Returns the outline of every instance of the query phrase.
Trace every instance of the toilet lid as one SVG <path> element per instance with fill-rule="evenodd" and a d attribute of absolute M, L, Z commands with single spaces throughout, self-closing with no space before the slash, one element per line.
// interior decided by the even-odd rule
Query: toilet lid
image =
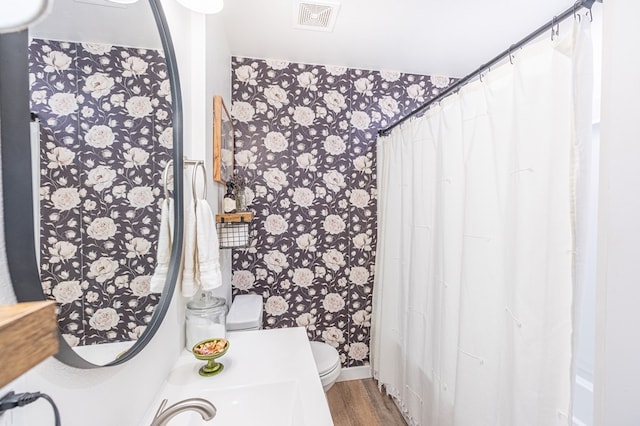
<path fill-rule="evenodd" d="M 333 347 L 325 343 L 312 341 L 310 343 L 312 351 L 319 374 L 321 376 L 330 372 L 338 366 L 340 362 L 340 358 L 337 350 Z"/>
<path fill-rule="evenodd" d="M 242 330 L 259 329 L 262 325 L 263 300 L 261 295 L 236 295 L 230 309 L 226 320 L 227 330 L 231 331 Z"/>

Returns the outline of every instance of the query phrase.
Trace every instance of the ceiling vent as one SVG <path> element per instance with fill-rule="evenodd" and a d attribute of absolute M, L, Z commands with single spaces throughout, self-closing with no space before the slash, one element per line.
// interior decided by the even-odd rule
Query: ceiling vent
<path fill-rule="evenodd" d="M 340 7 L 340 3 L 329 1 L 310 1 L 298 0 L 293 2 L 293 10 L 294 28 L 301 29 L 319 31 L 333 31 L 338 12 Z"/>

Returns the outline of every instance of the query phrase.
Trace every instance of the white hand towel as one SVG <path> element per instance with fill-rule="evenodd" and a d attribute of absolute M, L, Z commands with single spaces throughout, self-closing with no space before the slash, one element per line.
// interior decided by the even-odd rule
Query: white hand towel
<path fill-rule="evenodd" d="M 193 202 L 188 202 L 185 206 L 185 222 L 184 245 L 184 256 L 182 282 L 181 289 L 183 296 L 190 298 L 196 294 L 199 286 L 199 279 L 197 255 L 197 246 L 196 233 L 197 225 L 195 211 L 195 207 Z"/>
<path fill-rule="evenodd" d="M 173 217 L 173 203 L 171 199 L 165 199 L 162 204 L 161 209 L 161 216 L 156 261 L 156 267 L 150 282 L 150 291 L 154 293 L 161 293 L 165 286 L 168 270 L 172 245 Z"/>
<path fill-rule="evenodd" d="M 197 248 L 200 284 L 203 290 L 211 290 L 220 287 L 222 282 L 220 263 L 219 243 L 215 223 L 214 216 L 206 200 L 198 199 L 196 202 L 197 242 Z"/>

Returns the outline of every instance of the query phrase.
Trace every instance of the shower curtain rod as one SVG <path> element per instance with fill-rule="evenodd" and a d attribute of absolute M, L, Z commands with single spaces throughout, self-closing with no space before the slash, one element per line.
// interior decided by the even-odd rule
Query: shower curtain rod
<path fill-rule="evenodd" d="M 603 0 L 577 0 L 574 5 L 552 19 L 516 43 L 511 45 L 509 48 L 461 79 L 434 98 L 424 103 L 396 122 L 378 132 L 378 136 L 387 136 L 396 127 L 417 114 L 427 109 L 433 104 L 438 102 L 458 90 L 476 77 L 482 75 L 482 73 L 504 59 L 511 56 L 515 51 L 538 37 L 550 29 L 552 30 L 552 37 L 558 34 L 558 26 L 560 22 L 571 16 L 575 16 L 579 8 L 585 8 L 590 10 L 595 2 L 602 3 Z"/>

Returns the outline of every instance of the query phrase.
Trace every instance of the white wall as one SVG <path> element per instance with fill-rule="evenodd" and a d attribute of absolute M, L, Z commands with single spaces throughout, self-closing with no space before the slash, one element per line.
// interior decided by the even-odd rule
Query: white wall
<path fill-rule="evenodd" d="M 213 158 L 213 95 L 222 95 L 229 111 L 231 107 L 231 63 L 229 50 L 219 48 L 222 42 L 227 43 L 223 22 L 225 15 L 224 9 L 220 14 L 206 16 L 206 36 L 207 44 L 205 48 L 206 60 L 206 90 L 204 91 L 206 118 L 205 150 L 202 154 L 206 160 L 206 165 L 209 176 L 208 199 L 215 213 L 221 213 L 220 207 L 225 188 L 222 184 L 212 182 Z M 231 299 L 231 250 L 220 250 L 221 257 L 223 288 L 218 292 L 218 296 L 227 298 L 228 303 Z"/>
<path fill-rule="evenodd" d="M 119 46 L 132 46 L 139 48 L 162 49 L 161 41 L 155 23 L 151 9 L 147 1 L 141 1 L 131 4 L 114 3 L 107 0 L 95 0 L 91 3 L 84 3 L 73 0 L 54 0 L 50 12 L 42 21 L 29 27 L 29 37 L 53 40 L 112 44 Z M 113 31 L 113 23 L 119 23 L 119 31 Z"/>
<path fill-rule="evenodd" d="M 190 92 L 189 101 L 185 100 L 185 127 L 191 130 L 185 137 L 185 145 L 184 156 L 189 159 L 205 161 L 207 185 L 207 198 L 214 214 L 219 213 L 224 187 L 220 184 L 212 181 L 213 163 L 213 95 L 222 95 L 227 103 L 231 99 L 231 66 L 230 53 L 223 25 L 224 10 L 219 14 L 211 15 L 191 14 L 191 32 L 185 35 L 185 42 L 190 44 L 191 52 L 191 67 L 187 74 L 182 74 L 183 93 Z M 230 250 L 222 250 L 220 254 L 223 286 L 214 292 L 218 297 L 224 297 L 230 304 L 231 296 L 231 263 Z M 192 201 L 191 187 L 193 166 L 185 168 L 185 204 Z M 196 173 L 198 195 L 202 193 L 203 185 L 199 169 Z"/>
<path fill-rule="evenodd" d="M 95 426 L 137 426 L 184 345 L 184 302 L 178 294 L 173 300 L 165 321 L 151 343 L 134 359 L 121 366 L 88 370 L 81 370 L 68 367 L 52 358 L 46 361 L 0 390 L 0 396 L 12 389 L 17 392 L 38 391 L 48 393 L 57 403 L 65 426 L 84 426 L 88 424 Z M 224 94 L 229 99 L 230 87 L 230 55 L 227 43 L 218 21 L 220 17 L 206 18 L 188 11 L 173 0 L 162 0 L 175 46 L 181 77 L 185 119 L 185 154 L 200 159 L 204 158 L 211 141 L 210 129 L 212 120 L 208 104 L 213 92 Z M 0 417 L 0 426 L 54 424 L 50 406 L 44 401 L 39 401 L 25 407 L 9 411 Z M 0 227 L 0 305 L 15 302 L 6 265 L 3 227 Z M 215 201 L 219 191 L 209 182 L 210 191 L 209 199 Z M 222 270 L 228 280 L 230 265 L 227 258 Z M 204 35 L 213 36 L 205 43 Z M 214 213 L 217 209 L 217 203 L 213 202 Z"/>
<path fill-rule="evenodd" d="M 637 28 L 640 15 L 640 3 L 636 0 L 605 0 L 603 22 L 603 65 L 601 145 L 601 177 L 599 211 L 599 243 L 597 297 L 595 383 L 595 424 L 599 426 L 640 426 L 640 406 L 637 401 L 640 393 L 640 145 L 637 125 L 638 121 L 640 92 L 640 50 L 636 47 L 640 32 Z"/>

